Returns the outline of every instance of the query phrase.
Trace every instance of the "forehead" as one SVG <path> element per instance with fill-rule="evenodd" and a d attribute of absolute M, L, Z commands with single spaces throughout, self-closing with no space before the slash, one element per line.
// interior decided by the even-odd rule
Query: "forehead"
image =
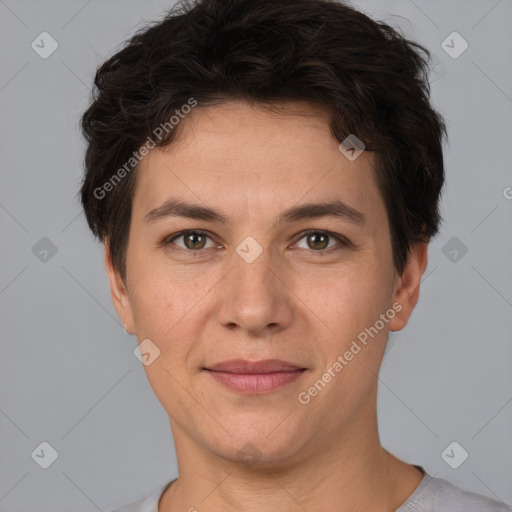
<path fill-rule="evenodd" d="M 338 149 L 339 143 L 331 134 L 328 113 L 304 103 L 287 104 L 278 112 L 240 102 L 232 102 L 227 104 L 213 107 L 197 107 L 181 120 L 176 140 L 166 147 L 153 149 L 140 163 L 134 200 L 134 212 L 143 215 L 163 203 L 171 196 L 219 206 L 225 211 L 230 210 L 261 215 L 280 207 L 338 199 L 359 210 L 363 210 L 368 217 L 381 212 L 384 207 L 374 179 L 374 154 L 365 151 L 352 162 Z"/>

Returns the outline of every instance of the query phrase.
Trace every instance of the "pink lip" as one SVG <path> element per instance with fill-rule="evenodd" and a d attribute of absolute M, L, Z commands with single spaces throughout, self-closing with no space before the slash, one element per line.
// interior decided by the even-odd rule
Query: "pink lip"
<path fill-rule="evenodd" d="M 248 394 L 260 394 L 274 390 L 294 381 L 301 376 L 305 369 L 287 362 L 275 359 L 258 361 L 254 362 L 238 359 L 216 364 L 206 369 L 214 379 L 233 390 Z"/>
<path fill-rule="evenodd" d="M 260 374 L 280 372 L 287 372 L 305 369 L 298 366 L 282 360 L 274 359 L 255 361 L 251 361 L 240 359 L 234 359 L 215 364 L 206 368 L 213 371 L 226 372 L 238 374 Z"/>

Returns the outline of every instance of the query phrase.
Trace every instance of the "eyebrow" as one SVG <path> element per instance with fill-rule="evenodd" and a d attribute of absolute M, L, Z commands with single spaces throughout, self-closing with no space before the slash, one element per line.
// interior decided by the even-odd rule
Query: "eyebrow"
<path fill-rule="evenodd" d="M 340 200 L 332 200 L 334 201 L 319 203 L 307 203 L 293 207 L 281 213 L 274 224 L 290 223 L 305 219 L 325 217 L 334 217 L 361 225 L 365 224 L 366 218 L 364 214 Z M 196 204 L 187 203 L 181 200 L 175 199 L 169 199 L 160 206 L 153 209 L 145 215 L 144 221 L 150 223 L 169 217 L 181 217 L 212 222 L 218 222 L 228 225 L 230 224 L 229 218 L 222 211 Z"/>

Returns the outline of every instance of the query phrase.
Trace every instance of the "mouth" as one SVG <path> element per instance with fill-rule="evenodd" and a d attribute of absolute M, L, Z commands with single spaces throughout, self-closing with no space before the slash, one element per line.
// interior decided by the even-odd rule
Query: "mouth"
<path fill-rule="evenodd" d="M 307 369 L 285 361 L 274 359 L 250 362 L 246 360 L 239 359 L 222 362 L 203 369 L 217 382 L 227 387 L 232 390 L 245 394 L 263 394 L 280 388 L 297 380 Z"/>

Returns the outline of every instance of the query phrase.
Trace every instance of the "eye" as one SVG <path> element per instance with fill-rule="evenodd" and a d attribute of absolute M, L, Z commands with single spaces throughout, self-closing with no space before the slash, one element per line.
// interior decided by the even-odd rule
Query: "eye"
<path fill-rule="evenodd" d="M 301 238 L 299 240 L 305 239 L 306 247 L 298 247 L 302 249 L 313 249 L 313 252 L 317 252 L 328 253 L 343 249 L 349 246 L 350 242 L 340 235 L 336 235 L 326 231 L 310 230 L 303 233 Z M 338 245 L 333 247 L 329 247 L 331 239 L 337 241 Z"/>
<path fill-rule="evenodd" d="M 315 230 L 309 230 L 302 233 L 300 239 L 294 245 L 301 249 L 311 249 L 315 252 L 322 254 L 334 252 L 350 246 L 350 242 L 344 237 L 327 231 Z M 215 243 L 207 232 L 200 230 L 187 230 L 172 235 L 163 240 L 162 245 L 165 246 L 174 245 L 173 250 L 191 254 L 198 253 L 202 250 L 220 246 Z M 304 239 L 306 246 L 300 247 L 299 242 Z M 330 241 L 336 241 L 339 243 L 332 248 Z M 181 241 L 182 245 L 176 242 Z M 207 244 L 210 240 L 210 245 Z"/>
<path fill-rule="evenodd" d="M 164 240 L 163 245 L 175 244 L 180 250 L 187 252 L 196 252 L 200 250 L 210 248 L 215 246 L 215 244 L 211 238 L 206 232 L 198 230 L 191 230 L 187 231 L 184 231 L 174 235 Z M 181 246 L 175 242 L 177 240 L 183 240 L 183 246 Z M 210 246 L 207 246 L 207 242 L 208 238 L 211 242 Z"/>

